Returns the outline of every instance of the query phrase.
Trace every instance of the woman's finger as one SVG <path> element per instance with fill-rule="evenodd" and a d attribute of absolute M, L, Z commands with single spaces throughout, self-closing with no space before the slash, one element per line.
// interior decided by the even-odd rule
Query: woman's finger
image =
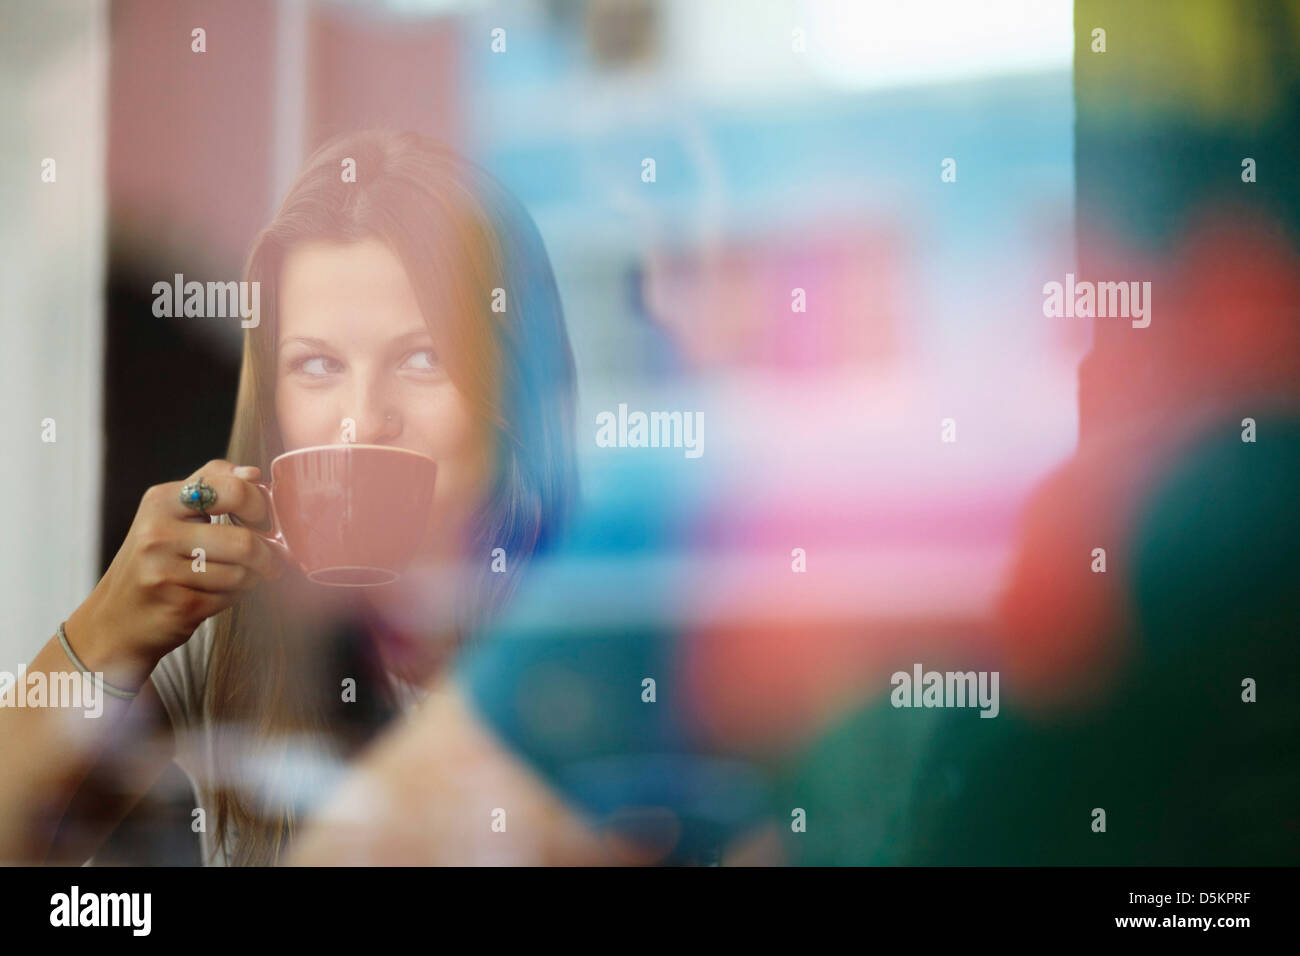
<path fill-rule="evenodd" d="M 250 590 L 263 580 L 263 577 L 251 568 L 243 565 L 217 562 L 205 560 L 200 561 L 196 558 L 180 568 L 172 578 L 175 583 L 200 591 L 215 593 L 241 592 Z M 175 559 L 184 562 L 183 558 Z"/>
<path fill-rule="evenodd" d="M 254 484 L 231 474 L 205 474 L 201 476 L 204 482 L 212 488 L 217 499 L 203 510 L 209 515 L 233 514 L 246 523 L 255 525 L 262 524 L 268 517 L 265 496 Z M 202 518 L 201 514 L 184 503 L 179 496 L 188 482 L 175 483 L 174 514 L 181 518 Z"/>
<path fill-rule="evenodd" d="M 276 579 L 282 574 L 283 566 L 271 547 L 250 529 L 231 525 L 194 523 L 188 526 L 185 532 L 177 538 L 178 552 L 182 557 L 193 557 L 194 548 L 202 548 L 204 560 L 211 562 L 247 566 L 263 578 Z"/>

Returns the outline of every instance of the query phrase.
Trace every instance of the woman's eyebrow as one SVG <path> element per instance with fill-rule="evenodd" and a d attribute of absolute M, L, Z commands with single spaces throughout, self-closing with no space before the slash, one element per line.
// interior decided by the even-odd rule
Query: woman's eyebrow
<path fill-rule="evenodd" d="M 432 336 L 427 328 L 421 327 L 396 337 L 392 341 L 392 345 L 401 345 L 410 342 L 414 342 L 427 340 L 432 341 Z"/>
<path fill-rule="evenodd" d="M 427 328 L 422 327 L 407 332 L 392 339 L 389 344 L 393 349 L 410 343 L 432 341 L 432 336 Z M 287 345 L 298 343 L 314 349 L 329 350 L 333 348 L 327 341 L 318 338 L 303 336 L 295 336 L 284 340 L 279 343 L 277 350 L 282 349 Z"/>
<path fill-rule="evenodd" d="M 277 349 L 281 349 L 290 344 L 295 343 L 300 343 L 312 348 L 327 350 L 331 348 L 328 343 L 321 339 L 310 337 L 295 336 L 284 340 L 279 343 Z"/>

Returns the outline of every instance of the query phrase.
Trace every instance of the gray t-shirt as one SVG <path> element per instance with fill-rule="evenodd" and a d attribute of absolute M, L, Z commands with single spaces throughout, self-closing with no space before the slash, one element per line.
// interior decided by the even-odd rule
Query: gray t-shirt
<path fill-rule="evenodd" d="M 211 617 L 197 628 L 189 641 L 162 657 L 150 677 L 172 724 L 176 742 L 176 762 L 185 773 L 193 789 L 196 808 L 203 808 L 204 828 L 199 832 L 203 865 L 229 866 L 237 836 L 231 827 L 221 851 L 214 852 L 216 817 L 215 786 L 216 772 L 215 749 L 218 744 L 210 718 L 203 705 L 206 673 L 215 631 Z M 265 754 L 244 769 L 240 777 L 258 781 L 260 785 L 282 788 L 278 794 L 302 806 L 311 802 L 344 768 L 310 741 L 290 741 L 280 761 L 267 760 Z M 395 698 L 403 714 L 408 716 L 431 694 L 388 671 Z"/>

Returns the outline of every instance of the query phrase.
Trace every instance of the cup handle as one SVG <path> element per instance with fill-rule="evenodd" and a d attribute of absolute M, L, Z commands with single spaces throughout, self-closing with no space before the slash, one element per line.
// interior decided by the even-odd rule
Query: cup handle
<path fill-rule="evenodd" d="M 233 512 L 229 513 L 230 521 L 237 526 L 245 527 L 264 540 L 279 552 L 292 563 L 296 564 L 296 560 L 291 553 L 283 535 L 275 505 L 271 486 L 265 482 L 257 481 L 247 481 L 252 485 L 259 489 L 265 497 L 267 510 L 271 520 L 271 527 L 268 531 L 244 523 Z"/>

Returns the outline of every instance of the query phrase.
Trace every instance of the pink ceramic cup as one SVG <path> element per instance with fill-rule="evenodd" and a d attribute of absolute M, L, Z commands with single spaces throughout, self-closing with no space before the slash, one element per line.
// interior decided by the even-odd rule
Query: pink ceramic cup
<path fill-rule="evenodd" d="M 270 463 L 271 483 L 254 482 L 266 495 L 272 524 L 270 530 L 248 527 L 279 550 L 312 581 L 329 586 L 364 587 L 395 582 L 419 549 L 432 506 L 437 467 L 435 460 L 409 450 L 379 445 L 339 444 L 298 449 L 281 454 Z"/>

